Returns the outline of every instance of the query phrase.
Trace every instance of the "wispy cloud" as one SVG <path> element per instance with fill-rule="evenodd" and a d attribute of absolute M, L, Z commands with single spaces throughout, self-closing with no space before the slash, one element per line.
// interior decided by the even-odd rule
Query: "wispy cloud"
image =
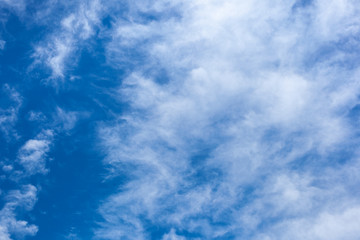
<path fill-rule="evenodd" d="M 0 5 L 1 7 L 10 9 L 18 13 L 20 13 L 25 10 L 26 6 L 26 2 L 23 0 L 15 1 L 17 0 L 0 0 Z"/>
<path fill-rule="evenodd" d="M 18 137 L 16 132 L 13 128 L 16 123 L 18 119 L 18 113 L 23 101 L 22 97 L 21 96 L 15 89 L 11 87 L 7 84 L 5 84 L 2 88 L 2 93 L 0 111 L 0 129 L 3 133 L 5 138 L 8 139 L 12 137 Z"/>
<path fill-rule="evenodd" d="M 360 182 L 358 115 L 360 86 L 358 61 L 359 57 L 360 7 L 355 0 L 274 1 L 270 2 L 254 0 L 236 1 L 205 0 L 185 1 L 176 0 L 110 1 L 97 0 L 64 2 L 53 0 L 41 2 L 38 7 L 28 7 L 25 1 L 0 0 L 0 6 L 19 15 L 31 16 L 37 32 L 50 30 L 44 37 L 34 37 L 31 70 L 42 70 L 40 75 L 55 88 L 64 80 L 82 78 L 73 76 L 83 49 L 92 50 L 98 47 L 102 65 L 97 75 L 102 75 L 102 67 L 110 68 L 119 74 L 104 83 L 98 79 L 96 83 L 89 82 L 89 86 L 101 85 L 112 88 L 98 94 L 102 96 L 85 104 L 91 105 L 95 102 L 113 118 L 98 122 L 99 151 L 106 156 L 103 164 L 109 171 L 105 181 L 121 176 L 123 182 L 116 187 L 116 191 L 102 199 L 98 211 L 102 218 L 94 232 L 94 239 L 254 239 L 302 239 L 353 239 L 359 236 L 360 208 L 359 193 L 355 190 Z M 13 87 L 5 84 L 2 90 L 0 112 L 0 130 L 6 138 L 21 139 L 14 128 L 20 116 L 27 116 L 27 124 L 37 126 L 15 151 L 13 162 L 1 159 L 1 180 L 12 181 L 17 187 L 1 191 L 4 203 L 0 213 L 0 239 L 33 237 L 39 229 L 22 218 L 22 211 L 31 211 L 37 199 L 37 188 L 31 184 L 31 176 L 46 174 L 51 150 L 58 135 L 71 132 L 89 113 L 61 102 L 70 95 L 53 97 L 59 102 L 49 104 L 50 112 L 39 108 L 22 113 L 22 106 L 32 108 Z M 61 236 L 69 239 L 80 238 L 81 232 L 74 229 Z M 109 91 L 118 105 L 113 112 L 112 105 L 107 105 Z M 13 44 L 0 40 L 0 51 Z M 83 91 L 94 90 L 86 86 Z"/>
<path fill-rule="evenodd" d="M 355 37 L 359 32 L 358 22 L 360 10 L 353 1 L 314 1 L 306 5 L 281 0 L 269 3 L 254 1 L 196 1 L 179 5 L 177 17 L 142 21 L 118 22 L 113 34 L 113 40 L 108 46 L 108 57 L 115 66 L 124 60 L 121 53 L 128 48 L 142 49 L 142 59 L 133 59 L 142 63 L 122 82 L 118 97 L 132 109 L 116 121 L 101 125 L 99 133 L 104 151 L 108 153 L 105 163 L 113 167 L 112 174 L 125 174 L 131 179 L 121 186 L 119 192 L 109 197 L 99 210 L 104 219 L 96 233 L 99 239 L 149 239 L 151 225 L 165 229 L 164 239 L 179 239 L 191 236 L 207 239 L 232 237 L 240 239 L 350 239 L 358 234 L 355 225 L 343 226 L 345 221 L 359 222 L 357 193 L 347 187 L 359 178 L 344 179 L 346 172 L 358 167 L 357 152 L 353 150 L 342 158 L 343 149 L 354 149 L 358 138 L 352 122 L 351 112 L 358 103 L 358 68 L 345 66 L 354 56 L 350 49 L 359 44 Z M 152 8 L 143 6 L 137 10 L 152 15 Z M 165 71 L 164 79 L 153 73 Z M 169 7 L 173 3 L 160 1 Z M 344 41 L 349 48 L 341 48 Z M 167 10 L 159 9 L 165 16 Z"/>
<path fill-rule="evenodd" d="M 50 150 L 50 147 L 52 143 L 52 139 L 54 134 L 52 130 L 45 130 L 39 134 L 35 139 L 31 139 L 26 142 L 20 149 L 18 155 L 18 160 L 21 165 L 25 171 L 24 175 L 31 175 L 39 173 L 45 174 L 48 171 L 46 167 L 47 154 Z"/>
<path fill-rule="evenodd" d="M 53 79 L 52 83 L 57 86 L 57 80 L 64 78 L 69 65 L 70 67 L 77 62 L 77 52 L 81 47 L 83 41 L 88 39 L 94 35 L 94 27 L 99 21 L 98 13 L 101 9 L 100 1 L 90 1 L 86 3 L 81 3 L 70 9 L 70 14 L 64 16 L 59 27 L 54 29 L 54 32 L 48 35 L 47 39 L 35 46 L 33 57 L 35 61 L 34 64 L 45 64 L 51 71 L 50 79 Z"/>
<path fill-rule="evenodd" d="M 162 239 L 163 240 L 183 240 L 186 238 L 176 235 L 178 234 L 176 234 L 174 229 L 170 229 L 172 230 L 167 234 L 164 235 Z"/>
<path fill-rule="evenodd" d="M 13 190 L 7 193 L 5 197 L 6 203 L 0 211 L 0 235 L 1 239 L 8 240 L 12 239 L 11 236 L 16 237 L 16 239 L 21 239 L 27 236 L 33 236 L 37 233 L 38 229 L 35 225 L 31 225 L 26 221 L 22 220 L 18 220 L 17 215 L 18 210 L 24 210 L 28 211 L 32 209 L 37 199 L 37 189 L 32 185 L 24 185 L 18 190 Z"/>
<path fill-rule="evenodd" d="M 60 126 L 61 130 L 59 131 L 67 131 L 73 129 L 80 118 L 85 116 L 88 114 L 74 111 L 66 111 L 63 109 L 59 107 L 56 108 L 56 113 L 54 116 L 54 120 L 55 124 Z"/>
<path fill-rule="evenodd" d="M 5 48 L 6 42 L 6 41 L 0 39 L 0 50 L 3 50 Z"/>

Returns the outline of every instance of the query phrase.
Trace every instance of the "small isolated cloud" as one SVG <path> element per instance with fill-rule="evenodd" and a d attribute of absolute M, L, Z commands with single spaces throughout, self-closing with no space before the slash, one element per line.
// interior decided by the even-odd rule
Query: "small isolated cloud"
<path fill-rule="evenodd" d="M 6 41 L 2 40 L 0 40 L 0 50 L 4 50 L 5 47 Z"/>
<path fill-rule="evenodd" d="M 6 172 L 11 172 L 13 170 L 13 166 L 11 165 L 4 165 L 2 168 L 3 171 Z"/>
<path fill-rule="evenodd" d="M 17 159 L 20 164 L 24 169 L 26 175 L 33 175 L 39 173 L 45 174 L 48 171 L 46 167 L 47 154 L 50 150 L 54 133 L 50 130 L 44 130 L 34 139 L 28 140 L 19 150 Z"/>
<path fill-rule="evenodd" d="M 38 122 L 42 122 L 46 120 L 46 117 L 42 112 L 30 111 L 28 115 L 28 120 L 31 121 Z"/>
<path fill-rule="evenodd" d="M 53 117 L 54 119 L 54 124 L 60 127 L 61 130 L 59 131 L 68 131 L 74 128 L 79 120 L 80 119 L 88 116 L 89 114 L 85 112 L 71 111 L 67 111 L 62 108 L 58 107 L 56 108 L 56 112 Z"/>
<path fill-rule="evenodd" d="M 14 11 L 18 14 L 21 15 L 22 13 L 26 8 L 26 1 L 22 0 L 0 0 L 0 7 L 7 8 Z"/>
<path fill-rule="evenodd" d="M 71 228 L 70 232 L 66 235 L 65 234 L 64 239 L 71 240 L 81 240 L 81 239 L 77 233 L 76 232 L 76 228 Z"/>

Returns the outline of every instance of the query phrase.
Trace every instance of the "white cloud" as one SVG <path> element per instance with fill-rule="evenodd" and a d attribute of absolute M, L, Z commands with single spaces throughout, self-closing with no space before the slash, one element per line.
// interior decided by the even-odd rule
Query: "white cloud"
<path fill-rule="evenodd" d="M 302 218 L 298 219 L 290 219 L 275 227 L 270 234 L 259 234 L 258 239 L 299 239 L 323 240 L 327 239 L 332 240 L 344 239 L 345 240 L 356 239 L 359 235 L 358 225 L 360 220 L 360 216 L 358 206 L 356 207 L 349 207 L 349 208 L 337 213 L 331 212 L 324 212 L 315 217 Z"/>
<path fill-rule="evenodd" d="M 56 111 L 55 122 L 59 124 L 61 124 L 62 129 L 67 130 L 71 130 L 75 126 L 77 121 L 80 116 L 80 113 L 72 111 L 66 111 L 59 107 L 57 107 Z"/>
<path fill-rule="evenodd" d="M 10 236 L 9 233 L 8 233 L 6 228 L 2 226 L 0 226 L 0 235 L 1 239 L 6 240 L 10 240 Z"/>
<path fill-rule="evenodd" d="M 1 100 L 2 103 L 0 107 L 0 129 L 4 134 L 3 136 L 7 139 L 11 138 L 12 137 L 18 137 L 18 135 L 14 130 L 13 128 L 16 123 L 18 119 L 18 113 L 23 101 L 21 96 L 15 89 L 11 87 L 7 84 L 4 84 L 2 88 L 2 92 L 3 92 Z"/>
<path fill-rule="evenodd" d="M 90 113 L 85 111 L 71 111 L 58 107 L 56 107 L 56 113 L 53 114 L 54 124 L 56 127 L 57 125 L 57 131 L 61 132 L 68 131 L 69 131 L 75 127 L 79 120 L 86 118 L 90 116 Z"/>
<path fill-rule="evenodd" d="M 47 154 L 50 150 L 54 133 L 50 130 L 45 130 L 38 134 L 36 138 L 28 140 L 20 149 L 18 153 L 18 160 L 21 165 L 24 169 L 26 175 L 31 175 L 39 173 L 45 174 L 48 171 L 46 167 Z"/>
<path fill-rule="evenodd" d="M 34 236 L 38 230 L 37 226 L 29 224 L 27 221 L 17 219 L 17 210 L 22 209 L 28 211 L 32 209 L 37 199 L 37 189 L 32 185 L 25 185 L 19 190 L 14 190 L 9 192 L 6 196 L 5 200 L 6 202 L 4 206 L 0 211 L 0 235 L 1 239 L 8 240 L 12 239 L 11 236 L 15 237 L 15 239 L 21 239 L 27 236 Z"/>
<path fill-rule="evenodd" d="M 60 27 L 55 29 L 53 33 L 51 33 L 45 41 L 40 43 L 35 47 L 33 57 L 35 60 L 34 64 L 45 64 L 52 72 L 50 78 L 56 80 L 64 78 L 67 71 L 67 66 L 73 64 L 77 61 L 75 53 L 78 51 L 82 43 L 94 35 L 94 27 L 99 21 L 98 12 L 101 11 L 101 5 L 100 1 L 94 0 L 87 3 L 81 3 L 70 10 L 74 12 L 68 15 L 61 20 Z M 57 81 L 53 81 L 53 85 L 57 85 Z"/>
<path fill-rule="evenodd" d="M 36 49 L 35 58 L 40 59 L 45 62 L 45 64 L 51 68 L 53 77 L 64 77 L 63 73 L 64 69 L 64 62 L 69 54 L 72 50 L 72 46 L 73 44 L 69 38 L 65 38 L 63 39 L 56 39 L 47 46 L 43 47 L 37 47 Z"/>
<path fill-rule="evenodd" d="M 347 161 L 356 161 L 351 157 L 342 163 L 331 155 L 354 142 L 350 139 L 357 139 L 347 115 L 358 102 L 358 70 L 344 67 L 340 64 L 349 59 L 351 54 L 340 49 L 337 41 L 353 38 L 357 34 L 360 9 L 354 1 L 316 1 L 305 7 L 293 8 L 295 1 L 271 1 L 200 1 L 178 4 L 180 16 L 151 21 L 118 21 L 107 49 L 108 59 L 113 66 L 121 65 L 124 58 L 122 53 L 128 48 L 140 49 L 146 57 L 143 65 L 139 67 L 124 80 L 119 91 L 119 98 L 130 105 L 132 111 L 119 117 L 118 122 L 104 123 L 99 130 L 103 150 L 109 154 L 104 162 L 112 167 L 111 175 L 126 174 L 130 179 L 99 208 L 104 220 L 96 233 L 99 239 L 117 239 L 123 237 L 131 239 L 148 239 L 145 223 L 171 228 L 173 232 L 163 235 L 164 239 L 174 236 L 176 230 L 183 230 L 201 235 L 204 239 L 235 237 L 241 239 L 350 239 L 358 234 L 355 225 L 343 226 L 347 220 L 358 221 L 357 210 L 360 205 L 351 189 L 346 188 L 350 181 L 340 181 L 333 175 L 321 177 L 339 164 L 345 169 L 353 168 Z M 155 71 L 165 69 L 168 78 L 166 83 L 159 83 L 159 79 L 147 74 L 148 69 Z M 152 12 L 145 4 L 137 7 L 137 11 Z M 165 5 L 171 10 L 171 2 L 159 1 Z M 327 235 L 328 229 L 332 229 L 332 236 Z M 166 14 L 166 9 L 160 8 L 160 12 Z M 300 231 L 304 238 L 297 237 Z M 333 48 L 324 53 L 326 47 Z M 346 173 L 337 173 L 343 177 Z"/>

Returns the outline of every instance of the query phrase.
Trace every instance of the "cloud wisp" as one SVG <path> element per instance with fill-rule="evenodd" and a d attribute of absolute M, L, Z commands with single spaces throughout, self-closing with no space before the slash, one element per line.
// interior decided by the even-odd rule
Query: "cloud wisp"
<path fill-rule="evenodd" d="M 309 4 L 281 1 L 267 3 L 256 1 L 214 1 L 184 3 L 160 1 L 169 8 L 157 10 L 145 4 L 134 8 L 144 14 L 153 14 L 155 21 L 118 21 L 113 34 L 113 41 L 108 44 L 108 58 L 121 66 L 123 59 L 121 53 L 125 49 L 143 50 L 141 64 L 123 81 L 119 90 L 119 100 L 130 106 L 131 111 L 112 122 L 102 124 L 99 132 L 103 150 L 108 154 L 105 163 L 112 167 L 112 176 L 126 175 L 129 179 L 119 188 L 119 192 L 110 196 L 99 209 L 104 219 L 96 233 L 98 239 L 150 239 L 155 233 L 150 230 L 156 227 L 164 239 L 222 239 L 226 238 L 247 239 L 351 239 L 359 233 L 353 225 L 342 224 L 346 221 L 360 221 L 358 194 L 349 187 L 360 179 L 356 176 L 346 177 L 348 173 L 359 169 L 358 155 L 356 150 L 357 134 L 352 113 L 359 101 L 358 69 L 347 64 L 355 56 L 349 49 L 359 45 L 355 37 L 359 32 L 359 9 L 353 1 L 314 1 Z M 162 18 L 156 16 L 166 15 L 172 4 L 176 4 L 178 11 L 176 17 Z"/>
<path fill-rule="evenodd" d="M 70 13 L 62 18 L 59 28 L 55 28 L 53 33 L 49 34 L 47 39 L 35 46 L 33 57 L 34 61 L 33 67 L 45 65 L 51 72 L 49 80 L 54 86 L 58 86 L 59 82 L 57 81 L 64 79 L 66 75 L 67 69 L 76 64 L 76 56 L 84 42 L 94 35 L 94 28 L 98 23 L 99 19 L 98 14 L 101 10 L 100 1 L 90 1 L 87 3 L 79 1 L 78 4 L 68 6 Z M 58 10 L 56 7 L 54 11 Z M 67 7 L 65 3 L 65 8 Z"/>
<path fill-rule="evenodd" d="M 13 138 L 18 138 L 18 135 L 14 129 L 14 125 L 15 125 L 18 119 L 18 113 L 21 106 L 23 100 L 19 93 L 13 88 L 11 88 L 8 84 L 4 84 L 2 88 L 2 98 L 5 98 L 0 102 L 4 103 L 0 108 L 0 130 L 3 134 L 3 137 L 8 141 L 9 141 Z"/>
<path fill-rule="evenodd" d="M 13 236 L 17 239 L 22 239 L 26 236 L 33 236 L 38 232 L 38 227 L 34 225 L 30 224 L 24 220 L 18 220 L 17 212 L 26 211 L 30 211 L 33 207 L 37 199 L 37 190 L 35 186 L 29 184 L 27 185 L 23 185 L 20 190 L 13 190 L 8 193 L 5 197 L 6 203 L 0 211 L 0 238 L 4 240 L 9 240 L 13 239 L 9 237 Z"/>
<path fill-rule="evenodd" d="M 54 133 L 50 130 L 45 130 L 38 135 L 35 139 L 31 139 L 26 142 L 20 149 L 18 154 L 18 158 L 20 165 L 24 168 L 25 172 L 22 174 L 29 175 L 33 175 L 39 173 L 43 174 L 47 173 L 46 162 L 47 154 L 50 150 L 50 147 Z"/>

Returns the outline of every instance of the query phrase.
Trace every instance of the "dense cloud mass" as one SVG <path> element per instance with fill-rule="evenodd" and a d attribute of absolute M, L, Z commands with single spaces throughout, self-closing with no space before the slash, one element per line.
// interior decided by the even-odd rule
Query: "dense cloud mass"
<path fill-rule="evenodd" d="M 359 140 L 360 48 L 360 6 L 357 0 L 278 0 L 272 1 L 246 0 L 202 0 L 188 1 L 172 0 L 113 1 L 91 0 L 64 2 L 50 0 L 41 2 L 0 0 L 2 29 L 0 40 L 1 73 L 3 77 L 16 76 L 14 81 L 3 80 L 0 110 L 1 153 L 5 156 L 0 159 L 0 181 L 5 184 L 0 189 L 0 239 L 164 239 L 333 240 L 354 240 L 360 236 L 360 197 L 358 189 L 360 182 Z M 75 215 L 78 221 L 54 226 L 54 222 L 63 222 Z M 5 57 L 20 51 L 22 58 Z M 53 233 L 42 230 L 50 225 Z"/>

